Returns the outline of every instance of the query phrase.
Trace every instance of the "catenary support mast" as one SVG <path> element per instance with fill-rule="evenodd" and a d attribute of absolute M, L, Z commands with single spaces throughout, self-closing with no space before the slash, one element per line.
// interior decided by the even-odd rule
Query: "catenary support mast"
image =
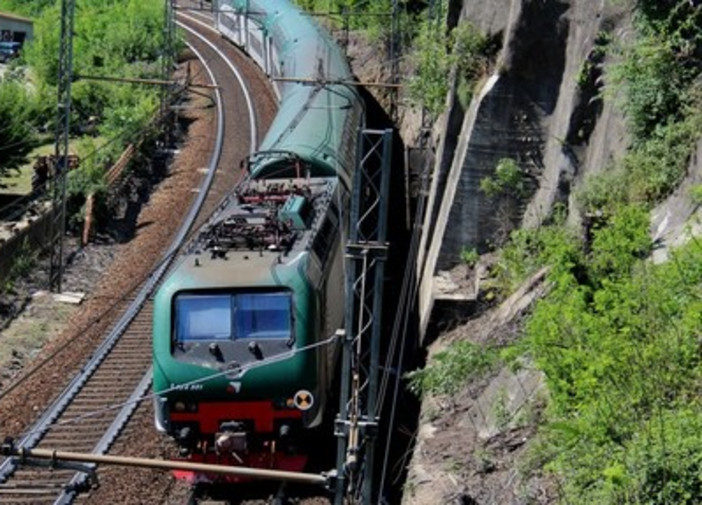
<path fill-rule="evenodd" d="M 346 316 L 343 352 L 339 415 L 336 420 L 335 433 L 338 438 L 337 463 L 337 476 L 335 504 L 352 503 L 372 504 L 374 497 L 373 483 L 375 444 L 379 412 L 378 389 L 384 272 L 384 266 L 387 254 L 387 223 L 392 143 L 392 130 L 364 130 L 358 134 L 358 157 L 351 204 L 349 239 L 346 246 L 347 279 L 346 284 Z"/>
<path fill-rule="evenodd" d="M 55 161 L 53 181 L 51 189 L 52 199 L 52 211 L 50 245 L 51 250 L 49 286 L 52 291 L 60 292 L 62 286 L 63 260 L 63 252 L 66 218 L 66 180 L 68 169 L 69 139 L 71 107 L 71 89 L 73 62 L 73 39 L 75 0 L 62 0 L 61 4 L 60 35 L 60 48 L 59 59 L 57 116 L 55 138 Z"/>

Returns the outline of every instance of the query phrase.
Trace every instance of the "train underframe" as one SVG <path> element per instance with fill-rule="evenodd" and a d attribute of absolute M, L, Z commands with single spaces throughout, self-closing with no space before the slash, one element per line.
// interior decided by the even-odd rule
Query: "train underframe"
<path fill-rule="evenodd" d="M 254 401 L 233 403 L 222 402 L 200 403 L 195 411 L 170 412 L 170 432 L 181 447 L 180 459 L 190 462 L 300 472 L 304 470 L 309 458 L 308 433 L 303 427 L 302 412 L 297 409 L 278 406 L 269 401 Z M 235 483 L 247 481 L 242 477 L 217 475 L 188 471 L 174 471 L 174 477 L 193 483 Z M 236 420 L 232 419 L 232 410 L 236 410 Z"/>

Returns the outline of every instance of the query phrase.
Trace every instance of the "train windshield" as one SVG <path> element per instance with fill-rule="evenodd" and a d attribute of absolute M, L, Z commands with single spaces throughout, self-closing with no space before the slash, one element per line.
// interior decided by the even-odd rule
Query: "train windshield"
<path fill-rule="evenodd" d="M 211 340 L 266 339 L 290 339 L 292 331 L 292 303 L 290 293 L 270 293 L 201 294 L 178 294 L 175 303 L 175 342 Z"/>

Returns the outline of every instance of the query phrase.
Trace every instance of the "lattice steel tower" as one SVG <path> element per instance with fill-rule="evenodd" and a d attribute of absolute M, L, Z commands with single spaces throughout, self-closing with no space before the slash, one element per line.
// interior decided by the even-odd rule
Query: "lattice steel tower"
<path fill-rule="evenodd" d="M 68 169 L 68 159 L 71 109 L 71 84 L 73 76 L 73 50 L 72 46 L 74 23 L 75 0 L 62 0 L 61 4 L 59 69 L 58 78 L 58 97 L 57 118 L 55 136 L 55 160 L 51 191 L 52 195 L 52 209 L 50 245 L 51 249 L 50 272 L 49 286 L 52 291 L 61 292 L 63 264 L 63 241 L 65 233 L 66 215 L 66 180 Z"/>
<path fill-rule="evenodd" d="M 380 411 L 378 403 L 378 376 L 380 361 L 384 268 L 388 249 L 387 236 L 388 199 L 389 195 L 392 145 L 392 130 L 374 130 L 364 129 L 359 132 L 357 162 L 352 196 L 349 237 L 346 247 L 346 308 L 339 412 L 335 425 L 335 433 L 338 438 L 337 457 L 337 476 L 335 504 L 354 503 L 369 505 L 374 502 L 373 478 L 374 474 L 375 444 Z"/>

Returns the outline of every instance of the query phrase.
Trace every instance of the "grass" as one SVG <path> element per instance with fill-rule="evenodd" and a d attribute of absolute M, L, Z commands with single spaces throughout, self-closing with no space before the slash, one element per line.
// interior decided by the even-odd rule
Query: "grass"
<path fill-rule="evenodd" d="M 2 332 L 2 337 L 0 341 L 0 368 L 7 368 L 16 352 L 23 356 L 32 356 L 48 341 L 63 330 L 70 316 L 74 311 L 75 307 L 59 303 L 53 302 L 50 295 L 46 295 L 34 300 L 34 308 L 31 315 L 23 314 Z"/>
<path fill-rule="evenodd" d="M 19 168 L 12 169 L 4 176 L 0 178 L 0 193 L 14 194 L 19 195 L 25 195 L 31 193 L 33 169 L 30 165 L 26 165 Z"/>

